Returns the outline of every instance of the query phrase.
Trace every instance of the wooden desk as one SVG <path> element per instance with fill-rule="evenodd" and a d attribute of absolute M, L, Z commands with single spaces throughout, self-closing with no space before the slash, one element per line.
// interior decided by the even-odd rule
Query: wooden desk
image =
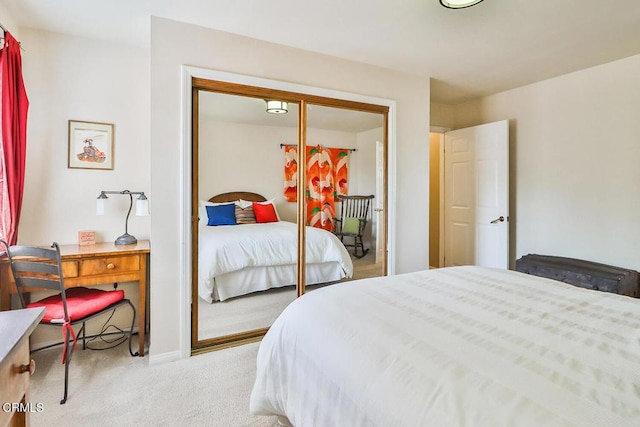
<path fill-rule="evenodd" d="M 100 243 L 93 245 L 82 246 L 76 245 L 60 245 L 65 288 L 88 286 L 121 282 L 135 281 L 139 282 L 139 300 L 137 310 L 139 329 L 139 355 L 143 357 L 145 353 L 146 305 L 146 292 L 148 280 L 148 273 L 147 268 L 150 251 L 150 242 L 145 240 L 132 245 L 116 245 L 112 243 Z M 6 257 L 0 260 L 0 310 L 5 311 L 11 309 L 11 303 L 10 294 L 16 292 L 15 285 L 8 261 Z"/>
<path fill-rule="evenodd" d="M 16 310 L 9 312 L 0 313 L 0 376 L 2 380 L 0 387 L 0 402 L 3 406 L 0 410 L 0 427 L 9 426 L 28 426 L 31 409 L 39 410 L 38 406 L 29 408 L 29 405 L 37 405 L 30 401 L 29 395 L 30 383 L 30 376 L 35 370 L 35 363 L 30 359 L 29 344 L 29 337 L 44 315 L 44 308 L 33 308 L 35 309 Z"/>

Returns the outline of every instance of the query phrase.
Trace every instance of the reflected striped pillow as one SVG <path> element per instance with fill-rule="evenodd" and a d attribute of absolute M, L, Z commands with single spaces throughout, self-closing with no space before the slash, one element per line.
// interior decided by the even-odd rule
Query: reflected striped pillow
<path fill-rule="evenodd" d="M 253 206 L 251 205 L 245 208 L 241 207 L 237 205 L 235 207 L 235 215 L 237 224 L 249 224 L 257 222 L 253 208 Z"/>

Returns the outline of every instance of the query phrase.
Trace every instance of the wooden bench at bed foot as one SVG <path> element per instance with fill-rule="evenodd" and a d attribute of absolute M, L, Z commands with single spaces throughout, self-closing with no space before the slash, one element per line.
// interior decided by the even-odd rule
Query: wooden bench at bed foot
<path fill-rule="evenodd" d="M 547 278 L 553 279 L 584 288 L 620 294 L 635 297 L 640 297 L 639 273 L 634 270 L 583 260 L 563 257 L 532 254 L 528 254 L 516 260 L 516 271 Z"/>

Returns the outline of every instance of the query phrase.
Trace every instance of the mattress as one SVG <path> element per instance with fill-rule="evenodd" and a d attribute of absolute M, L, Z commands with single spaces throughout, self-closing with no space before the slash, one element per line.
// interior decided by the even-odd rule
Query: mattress
<path fill-rule="evenodd" d="M 257 361 L 257 375 L 249 404 L 252 414 L 278 416 L 283 423 L 298 426 L 558 426 L 638 426 L 640 422 L 640 300 L 623 296 L 578 288 L 567 284 L 512 271 L 464 266 L 347 282 L 311 291 L 289 305 L 274 323 L 260 344 Z"/>
<path fill-rule="evenodd" d="M 228 226 L 212 226 L 200 225 L 198 245 L 198 291 L 201 298 L 209 303 L 215 300 L 223 301 L 229 298 L 276 287 L 288 286 L 296 283 L 297 241 L 297 225 L 290 222 L 281 221 L 269 223 L 247 224 Z M 353 273 L 353 264 L 347 250 L 337 237 L 328 231 L 307 226 L 306 235 L 306 257 L 308 268 L 312 275 L 310 283 L 317 283 L 333 281 L 351 277 Z M 316 267 L 324 264 L 329 265 L 326 269 Z"/>

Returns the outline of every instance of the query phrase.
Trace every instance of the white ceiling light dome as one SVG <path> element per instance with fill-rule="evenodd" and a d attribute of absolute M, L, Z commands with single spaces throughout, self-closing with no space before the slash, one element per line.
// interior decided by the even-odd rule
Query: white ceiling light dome
<path fill-rule="evenodd" d="M 265 100 L 267 105 L 267 109 L 265 110 L 269 113 L 276 114 L 284 114 L 288 112 L 288 106 L 287 102 L 278 100 Z"/>
<path fill-rule="evenodd" d="M 483 1 L 484 0 L 440 0 L 440 3 L 445 7 L 453 9 L 457 9 L 470 7 L 479 3 Z"/>

